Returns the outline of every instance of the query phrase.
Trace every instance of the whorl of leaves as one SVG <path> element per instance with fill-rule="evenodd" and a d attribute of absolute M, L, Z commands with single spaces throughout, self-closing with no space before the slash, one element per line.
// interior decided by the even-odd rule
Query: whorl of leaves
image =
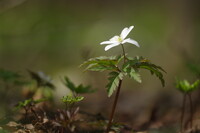
<path fill-rule="evenodd" d="M 81 84 L 77 86 L 71 81 L 70 80 L 68 77 L 64 77 L 64 82 L 63 80 L 64 85 L 70 89 L 73 93 L 80 94 L 87 93 L 91 93 L 95 91 L 96 90 L 90 88 L 92 87 L 88 85 L 89 86 L 84 86 Z"/>
<path fill-rule="evenodd" d="M 200 80 L 196 80 L 193 84 L 191 84 L 186 80 L 177 80 L 176 83 L 176 88 L 182 92 L 187 93 L 191 92 L 197 89 L 198 89 L 198 88 L 200 84 Z"/>
<path fill-rule="evenodd" d="M 107 87 L 108 96 L 111 96 L 115 90 L 118 85 L 119 85 L 119 81 L 122 80 L 123 77 L 127 75 L 135 80 L 140 83 L 142 82 L 139 72 L 140 69 L 145 69 L 150 71 L 152 75 L 153 74 L 156 75 L 160 80 L 163 86 L 165 85 L 165 82 L 163 76 L 163 72 L 166 72 L 161 67 L 156 65 L 152 63 L 148 60 L 142 57 L 128 58 L 126 56 L 125 61 L 121 68 L 120 66 L 120 61 L 125 57 L 123 56 L 114 56 L 110 57 L 100 56 L 102 57 L 98 57 L 90 59 L 82 64 L 81 66 L 85 66 L 87 68 L 84 70 L 95 71 L 103 71 L 108 70 L 110 71 L 108 81 L 109 79 L 109 82 L 106 87 Z"/>

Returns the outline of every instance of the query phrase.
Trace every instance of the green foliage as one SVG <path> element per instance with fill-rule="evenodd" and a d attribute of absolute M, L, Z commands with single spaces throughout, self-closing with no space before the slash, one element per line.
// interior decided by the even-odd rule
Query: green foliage
<path fill-rule="evenodd" d="M 177 80 L 176 83 L 176 88 L 182 92 L 184 93 L 188 93 L 193 91 L 197 89 L 198 89 L 198 88 L 200 84 L 200 80 L 196 80 L 193 84 L 191 84 L 186 80 Z"/>
<path fill-rule="evenodd" d="M 200 65 L 196 63 L 187 63 L 187 67 L 196 75 L 199 77 L 200 77 Z"/>
<path fill-rule="evenodd" d="M 134 77 L 135 75 L 135 78 L 134 79 L 139 82 L 141 82 L 140 75 L 138 73 L 139 69 L 145 69 L 150 71 L 152 75 L 153 74 L 156 75 L 160 80 L 163 86 L 165 85 L 165 81 L 164 81 L 162 72 L 165 72 L 165 70 L 161 68 L 162 67 L 156 65 L 152 63 L 148 60 L 142 57 L 138 57 L 138 56 L 133 59 L 132 58 L 128 58 L 126 63 L 123 66 L 123 71 L 127 72 L 130 76 L 132 72 Z M 133 69 L 135 70 L 130 70 Z"/>
<path fill-rule="evenodd" d="M 30 70 L 28 70 L 29 74 L 30 74 L 31 78 L 37 82 L 37 86 L 40 87 L 47 87 L 53 89 L 55 89 L 55 86 L 53 85 L 51 80 L 49 76 L 46 75 L 42 72 L 34 72 Z"/>
<path fill-rule="evenodd" d="M 65 82 L 64 80 L 64 85 L 70 89 L 73 93 L 77 94 L 90 93 L 96 91 L 90 88 L 92 87 L 88 85 L 89 86 L 84 86 L 81 84 L 77 86 L 75 86 L 75 84 L 71 81 L 70 81 L 68 77 L 66 77 L 64 78 Z"/>
<path fill-rule="evenodd" d="M 113 56 L 109 57 L 103 56 L 99 56 L 101 57 L 92 58 L 80 65 L 81 67 L 83 66 L 87 66 L 85 70 L 86 72 L 86 70 L 95 71 L 99 71 L 101 72 L 107 70 L 114 71 L 118 71 L 118 69 L 117 65 L 123 58 L 123 56 Z"/>
<path fill-rule="evenodd" d="M 119 81 L 122 80 L 123 76 L 124 76 L 123 73 L 119 72 L 110 72 L 109 75 L 109 79 L 108 77 L 109 82 L 106 87 L 107 87 L 108 96 L 110 97 L 116 89 L 119 84 Z"/>
<path fill-rule="evenodd" d="M 165 72 L 161 67 L 156 65 L 152 63 L 148 60 L 142 57 L 129 58 L 125 57 L 125 62 L 120 68 L 121 61 L 124 57 L 125 56 L 113 56 L 109 57 L 101 56 L 102 57 L 98 57 L 90 59 L 82 64 L 81 65 L 81 66 L 85 66 L 87 68 L 84 70 L 95 71 L 99 71 L 101 72 L 107 70 L 111 71 L 109 74 L 109 79 L 108 77 L 109 82 L 106 87 L 107 87 L 108 96 L 110 97 L 113 93 L 118 85 L 120 79 L 121 81 L 123 77 L 124 76 L 128 76 L 136 81 L 140 83 L 142 82 L 139 72 L 140 69 L 145 69 L 150 71 L 152 75 L 153 74 L 156 75 L 160 80 L 163 86 L 165 85 L 165 82 L 163 78 L 163 72 Z"/>
<path fill-rule="evenodd" d="M 22 76 L 18 75 L 20 74 L 14 72 L 2 69 L 0 69 L 0 78 L 5 81 L 14 81 Z"/>
<path fill-rule="evenodd" d="M 0 128 L 0 133 L 9 133 L 7 130 L 1 129 Z"/>
<path fill-rule="evenodd" d="M 132 78 L 138 82 L 141 83 L 142 82 L 140 74 L 139 74 L 137 69 L 135 69 L 131 66 L 130 61 L 129 61 L 125 63 L 122 68 L 122 71 L 131 78 Z"/>
<path fill-rule="evenodd" d="M 39 99 L 35 100 L 31 99 L 27 99 L 23 101 L 21 101 L 19 102 L 16 107 L 17 108 L 19 109 L 22 108 L 29 106 L 30 106 L 43 102 L 47 100 L 48 99 Z"/>
<path fill-rule="evenodd" d="M 1 80 L 7 83 L 11 83 L 17 85 L 23 85 L 27 83 L 28 82 L 23 81 L 22 76 L 19 74 L 15 72 L 9 71 L 11 70 L 0 69 L 0 80 Z"/>
<path fill-rule="evenodd" d="M 77 97 L 71 96 L 66 95 L 68 96 L 63 96 L 63 98 L 61 98 L 62 102 L 66 104 L 70 104 L 68 105 L 73 104 L 81 101 L 85 98 L 81 96 L 75 96 Z"/>

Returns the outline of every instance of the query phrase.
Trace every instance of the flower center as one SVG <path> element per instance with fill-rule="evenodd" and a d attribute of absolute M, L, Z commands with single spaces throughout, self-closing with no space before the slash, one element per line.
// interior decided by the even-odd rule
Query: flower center
<path fill-rule="evenodd" d="M 121 42 L 124 40 L 120 37 L 118 37 L 118 41 Z"/>

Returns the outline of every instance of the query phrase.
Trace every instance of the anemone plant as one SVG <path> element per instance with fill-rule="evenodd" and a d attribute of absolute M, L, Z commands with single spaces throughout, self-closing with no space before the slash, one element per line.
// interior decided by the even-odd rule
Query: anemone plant
<path fill-rule="evenodd" d="M 106 85 L 108 96 L 109 98 L 113 94 L 115 90 L 117 90 L 112 108 L 109 120 L 107 127 L 106 132 L 107 133 L 111 130 L 113 119 L 117 103 L 121 88 L 123 79 L 126 76 L 128 76 L 136 81 L 140 83 L 142 82 L 140 74 L 140 69 L 144 69 L 148 70 L 159 78 L 163 86 L 164 86 L 165 83 L 163 77 L 163 72 L 165 72 L 161 67 L 156 65 L 152 63 L 147 59 L 142 57 L 137 56 L 133 58 L 132 57 L 128 57 L 125 51 L 124 44 L 129 43 L 134 45 L 138 47 L 140 47 L 140 46 L 137 41 L 134 40 L 129 38 L 126 39 L 126 38 L 130 32 L 130 31 L 135 27 L 131 26 L 128 28 L 124 28 L 119 36 L 115 36 L 110 39 L 111 40 L 101 42 L 100 44 L 103 45 L 107 45 L 104 50 L 106 51 L 112 48 L 117 46 L 121 46 L 122 50 L 122 55 L 106 57 L 107 56 L 102 56 L 90 59 L 81 64 L 81 67 L 85 67 L 85 70 L 90 71 L 97 71 L 101 72 L 106 70 L 109 71 L 108 78 L 108 84 Z"/>
<path fill-rule="evenodd" d="M 184 119 L 185 109 L 187 98 L 188 96 L 190 107 L 190 128 L 194 127 L 193 126 L 193 106 L 191 93 L 195 90 L 198 89 L 199 83 L 200 85 L 200 80 L 196 80 L 193 84 L 191 84 L 186 80 L 177 80 L 176 83 L 176 88 L 183 93 L 183 102 L 182 106 L 181 121 L 181 133 L 184 131 L 183 124 L 184 126 Z"/>

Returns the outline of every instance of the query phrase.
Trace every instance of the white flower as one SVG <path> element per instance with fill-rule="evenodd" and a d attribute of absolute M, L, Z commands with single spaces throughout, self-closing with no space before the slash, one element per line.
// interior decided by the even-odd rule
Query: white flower
<path fill-rule="evenodd" d="M 51 82 L 53 80 L 43 72 L 41 71 L 40 71 L 38 72 L 37 73 L 41 79 L 45 80 L 47 82 Z"/>
<path fill-rule="evenodd" d="M 101 45 L 106 44 L 110 44 L 105 47 L 105 51 L 109 50 L 109 49 L 119 45 L 121 44 L 130 43 L 136 45 L 138 47 L 140 47 L 137 41 L 134 40 L 129 38 L 126 39 L 127 36 L 134 27 L 135 26 L 130 26 L 128 29 L 127 27 L 123 29 L 120 35 L 121 36 L 117 36 L 117 35 L 113 37 L 108 41 L 104 41 L 100 43 Z"/>

